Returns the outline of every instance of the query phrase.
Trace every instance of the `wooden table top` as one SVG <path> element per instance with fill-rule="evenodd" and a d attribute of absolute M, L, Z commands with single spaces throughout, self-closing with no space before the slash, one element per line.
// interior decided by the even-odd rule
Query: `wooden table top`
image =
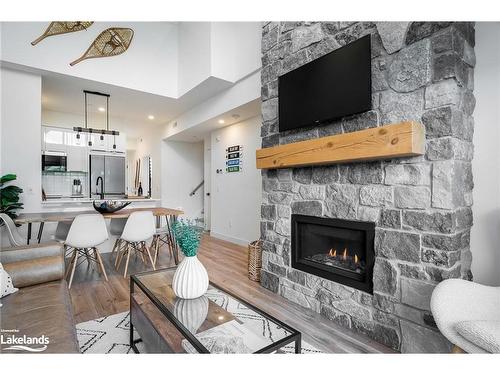
<path fill-rule="evenodd" d="M 71 221 L 77 216 L 83 214 L 95 214 L 99 212 L 92 210 L 83 210 L 81 211 L 71 211 L 28 213 L 21 214 L 13 221 L 17 224 L 22 224 L 42 222 L 50 222 Z M 180 210 L 162 207 L 153 207 L 149 208 L 143 207 L 145 208 L 137 208 L 123 209 L 114 213 L 108 213 L 102 214 L 106 219 L 117 218 L 128 218 L 131 213 L 141 211 L 152 211 L 153 215 L 158 216 L 179 216 L 185 213 Z"/>

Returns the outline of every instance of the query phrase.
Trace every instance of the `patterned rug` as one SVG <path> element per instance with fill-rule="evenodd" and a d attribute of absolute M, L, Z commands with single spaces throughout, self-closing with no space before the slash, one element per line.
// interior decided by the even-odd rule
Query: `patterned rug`
<path fill-rule="evenodd" d="M 76 326 L 77 334 L 81 353 L 88 354 L 134 354 L 129 344 L 129 327 L 130 321 L 129 316 L 129 312 L 124 312 L 81 323 Z M 273 330 L 269 324 L 262 325 L 263 321 L 256 321 L 254 316 L 248 315 L 245 317 L 244 307 L 240 306 L 244 313 L 237 313 L 239 319 L 251 324 L 259 324 L 262 328 L 262 334 L 268 338 L 273 336 L 277 339 L 281 336 L 279 332 L 272 332 Z M 302 354 L 313 354 L 322 353 L 321 351 L 303 340 L 302 343 Z M 294 344 L 290 344 L 279 350 L 283 353 L 294 353 Z M 231 302 L 224 299 L 217 302 L 229 304 Z M 137 344 L 140 353 L 142 351 L 141 342 Z M 133 337 L 138 337 L 136 332 Z"/>

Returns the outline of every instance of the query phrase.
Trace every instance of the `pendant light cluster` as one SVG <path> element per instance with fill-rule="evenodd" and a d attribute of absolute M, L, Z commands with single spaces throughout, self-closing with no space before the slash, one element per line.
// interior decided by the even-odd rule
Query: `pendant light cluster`
<path fill-rule="evenodd" d="M 116 149 L 116 136 L 119 135 L 119 131 L 109 130 L 109 101 L 110 95 L 102 93 L 84 90 L 84 100 L 85 108 L 84 115 L 85 127 L 74 127 L 73 130 L 77 132 L 76 138 L 80 140 L 80 133 L 100 134 L 100 140 L 104 140 L 105 135 L 113 135 L 113 149 Z M 88 127 L 88 105 L 87 96 L 89 95 L 94 95 L 106 97 L 106 129 L 94 129 Z M 93 142 L 89 138 L 88 145 L 90 148 Z"/>

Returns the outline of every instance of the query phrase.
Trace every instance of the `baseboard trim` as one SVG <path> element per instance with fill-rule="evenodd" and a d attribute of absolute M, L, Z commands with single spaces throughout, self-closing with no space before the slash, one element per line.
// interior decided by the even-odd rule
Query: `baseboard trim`
<path fill-rule="evenodd" d="M 251 241 L 246 240 L 226 235 L 212 231 L 210 231 L 210 236 L 223 240 L 242 246 L 247 246 Z"/>

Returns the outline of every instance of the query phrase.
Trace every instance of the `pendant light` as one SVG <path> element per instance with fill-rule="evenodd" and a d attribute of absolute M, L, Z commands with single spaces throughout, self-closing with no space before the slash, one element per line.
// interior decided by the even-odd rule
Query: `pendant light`
<path fill-rule="evenodd" d="M 113 149 L 116 149 L 116 135 L 119 135 L 119 131 L 113 130 L 109 130 L 109 101 L 110 95 L 98 92 L 84 90 L 84 117 L 85 127 L 74 127 L 73 130 L 77 132 L 76 138 L 80 139 L 80 132 L 92 134 L 93 133 L 100 134 L 100 140 L 103 141 L 105 135 L 114 135 Z M 87 95 L 94 95 L 106 97 L 106 129 L 94 129 L 88 127 L 88 106 Z M 90 137 L 87 145 L 90 147 L 93 145 Z"/>

